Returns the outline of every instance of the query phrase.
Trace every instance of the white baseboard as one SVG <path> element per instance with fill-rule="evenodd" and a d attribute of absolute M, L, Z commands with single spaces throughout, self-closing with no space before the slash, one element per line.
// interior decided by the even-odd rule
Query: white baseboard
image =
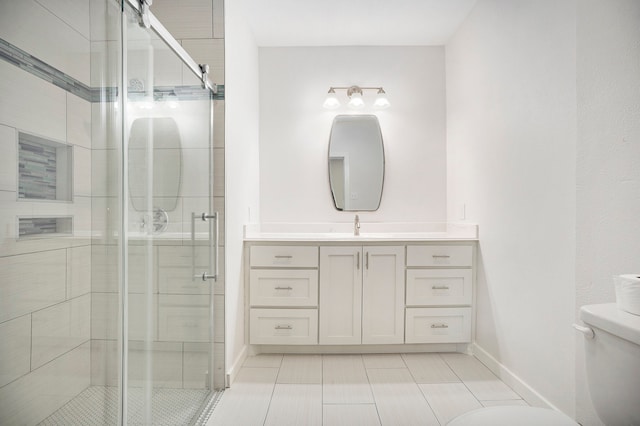
<path fill-rule="evenodd" d="M 475 343 L 474 342 L 471 346 L 472 354 L 487 367 L 506 384 L 512 388 L 517 393 L 531 406 L 547 408 L 553 409 L 557 411 L 561 411 L 533 388 L 494 358 L 493 356 Z"/>
<path fill-rule="evenodd" d="M 274 353 L 281 354 L 376 354 L 393 353 L 456 352 L 466 353 L 465 348 L 467 344 L 462 345 L 450 344 L 388 344 L 384 345 L 250 345 L 250 355 L 265 354 Z"/>
<path fill-rule="evenodd" d="M 248 348 L 245 344 L 242 349 L 227 372 L 226 375 L 226 387 L 229 388 L 235 380 L 237 375 L 241 368 L 244 362 L 248 355 Z"/>

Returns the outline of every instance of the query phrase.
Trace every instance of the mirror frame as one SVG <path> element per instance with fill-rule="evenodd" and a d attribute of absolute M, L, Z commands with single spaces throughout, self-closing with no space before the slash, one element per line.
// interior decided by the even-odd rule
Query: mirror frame
<path fill-rule="evenodd" d="M 327 167 L 329 187 L 331 194 L 331 198 L 335 209 L 342 212 L 356 212 L 377 211 L 380 207 L 384 190 L 384 186 L 386 174 L 386 159 L 384 141 L 380 124 L 378 117 L 372 114 L 343 114 L 334 116 L 330 132 L 327 153 Z M 331 147 L 333 130 L 336 120 L 341 117 L 345 117 L 354 118 L 358 117 L 367 118 L 374 118 L 378 128 L 380 137 L 380 144 L 382 155 L 382 164 L 381 162 L 382 172 L 380 186 L 380 193 L 377 205 L 370 209 L 349 209 L 339 208 L 336 202 L 335 192 L 332 184 L 331 173 Z"/>

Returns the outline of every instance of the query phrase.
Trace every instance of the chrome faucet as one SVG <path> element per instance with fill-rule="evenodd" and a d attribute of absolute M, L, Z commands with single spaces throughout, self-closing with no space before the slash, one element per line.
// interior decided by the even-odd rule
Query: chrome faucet
<path fill-rule="evenodd" d="M 359 236 L 360 234 L 360 222 L 359 217 L 356 213 L 354 221 L 354 236 Z"/>

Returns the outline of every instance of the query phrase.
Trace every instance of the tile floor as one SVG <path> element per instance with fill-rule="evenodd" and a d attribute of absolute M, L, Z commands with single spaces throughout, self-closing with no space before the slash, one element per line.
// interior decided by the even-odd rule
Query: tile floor
<path fill-rule="evenodd" d="M 246 360 L 232 387 L 225 392 L 207 425 L 211 426 L 294 425 L 298 426 L 317 425 L 337 426 L 374 425 L 443 425 L 464 412 L 489 405 L 528 405 L 520 397 L 474 357 L 458 353 L 424 354 L 343 355 L 259 355 Z"/>

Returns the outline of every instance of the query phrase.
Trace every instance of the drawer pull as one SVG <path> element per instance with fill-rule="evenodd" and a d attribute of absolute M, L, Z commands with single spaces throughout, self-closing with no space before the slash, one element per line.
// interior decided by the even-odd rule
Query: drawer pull
<path fill-rule="evenodd" d="M 449 290 L 449 287 L 447 286 L 432 286 L 432 289 L 435 290 Z"/>
<path fill-rule="evenodd" d="M 441 258 L 449 258 L 452 256 L 448 255 L 432 255 L 432 257 L 436 259 Z"/>
<path fill-rule="evenodd" d="M 433 329 L 442 328 L 446 328 L 450 327 L 446 324 L 442 323 L 438 324 L 431 324 L 431 328 Z"/>
<path fill-rule="evenodd" d="M 294 289 L 290 286 L 284 287 L 277 286 L 279 287 L 275 287 L 276 290 L 292 290 Z"/>
<path fill-rule="evenodd" d="M 277 330 L 291 330 L 292 328 L 292 326 L 290 325 L 276 325 L 274 328 Z"/>
<path fill-rule="evenodd" d="M 277 259 L 290 259 L 294 257 L 291 255 L 275 255 L 274 257 Z"/>

